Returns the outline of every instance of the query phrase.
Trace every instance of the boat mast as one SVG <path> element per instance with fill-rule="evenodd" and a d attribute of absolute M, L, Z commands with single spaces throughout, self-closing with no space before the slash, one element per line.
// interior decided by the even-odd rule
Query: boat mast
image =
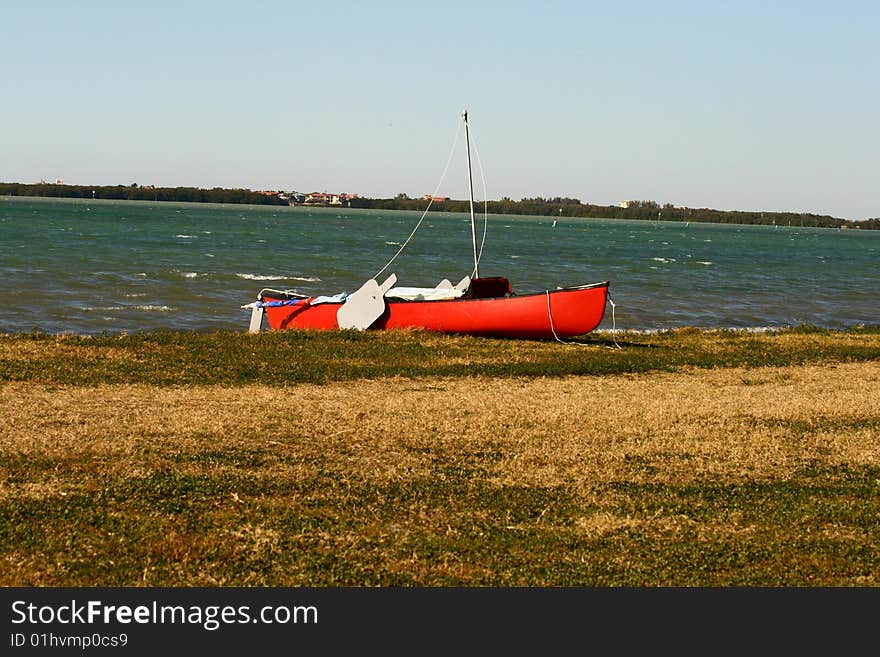
<path fill-rule="evenodd" d="M 467 119 L 468 116 L 466 108 L 462 114 L 465 127 L 468 176 L 469 188 L 470 216 L 473 248 L 474 264 L 474 278 L 479 278 L 478 264 L 477 245 L 475 227 L 474 205 L 473 182 L 472 177 L 468 122 Z"/>

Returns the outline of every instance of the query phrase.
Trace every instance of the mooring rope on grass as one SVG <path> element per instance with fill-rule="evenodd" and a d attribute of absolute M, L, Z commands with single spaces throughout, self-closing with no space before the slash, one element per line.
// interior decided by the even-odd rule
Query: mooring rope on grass
<path fill-rule="evenodd" d="M 616 316 L 615 312 L 616 308 L 616 304 L 614 303 L 609 291 L 607 292 L 608 300 L 611 306 L 612 310 L 612 327 L 611 331 L 614 344 L 617 349 L 622 349 L 616 340 Z"/>
<path fill-rule="evenodd" d="M 547 307 L 548 315 L 551 331 L 556 341 L 562 344 L 582 346 L 588 346 L 581 343 L 570 341 L 563 341 L 556 333 L 553 321 L 550 300 L 550 291 L 546 289 Z M 609 291 L 607 294 L 607 298 L 612 308 L 612 326 L 611 333 L 615 348 L 622 349 L 616 340 L 616 304 L 614 303 Z"/>

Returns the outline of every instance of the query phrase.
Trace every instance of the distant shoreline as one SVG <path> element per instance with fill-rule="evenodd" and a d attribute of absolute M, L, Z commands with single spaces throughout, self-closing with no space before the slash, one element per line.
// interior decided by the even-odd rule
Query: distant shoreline
<path fill-rule="evenodd" d="M 852 220 L 812 213 L 714 210 L 709 208 L 676 207 L 668 204 L 662 206 L 654 201 L 630 201 L 626 207 L 588 204 L 577 199 L 535 197 L 516 201 L 506 198 L 499 201 L 482 201 L 477 204 L 480 213 L 576 218 L 627 219 L 634 220 L 739 224 L 858 229 L 880 229 L 880 217 L 861 220 Z M 141 186 L 137 185 L 96 186 L 53 184 L 0 183 L 0 196 L 14 197 L 209 203 L 290 206 L 284 192 L 255 191 L 246 189 Z M 353 198 L 344 205 L 295 205 L 299 207 L 320 207 L 389 210 L 424 211 L 428 205 L 427 200 L 410 198 L 401 194 L 394 198 L 386 199 L 363 197 Z M 450 199 L 431 203 L 431 210 L 438 212 L 469 212 L 468 201 Z"/>

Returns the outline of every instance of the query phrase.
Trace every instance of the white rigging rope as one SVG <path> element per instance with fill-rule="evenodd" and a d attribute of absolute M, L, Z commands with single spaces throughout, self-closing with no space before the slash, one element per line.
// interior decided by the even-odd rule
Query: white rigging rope
<path fill-rule="evenodd" d="M 488 197 L 483 169 L 476 144 L 476 140 L 471 140 L 478 165 L 483 190 L 484 206 L 484 224 L 482 237 L 479 250 L 477 257 L 477 266 L 481 259 L 484 245 L 486 240 L 488 220 Z"/>
<path fill-rule="evenodd" d="M 392 264 L 403 251 L 411 240 L 421 225 L 441 187 L 449 168 L 459 137 L 461 130 L 461 122 L 458 122 L 458 126 L 454 140 L 445 166 L 439 182 L 435 188 L 428 205 L 409 236 L 383 268 L 378 271 L 372 278 L 376 279 Z"/>

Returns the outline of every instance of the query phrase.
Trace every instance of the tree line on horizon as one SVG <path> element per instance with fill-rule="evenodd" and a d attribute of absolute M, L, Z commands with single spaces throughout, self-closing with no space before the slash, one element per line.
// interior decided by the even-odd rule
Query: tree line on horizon
<path fill-rule="evenodd" d="M 477 205 L 491 214 L 534 215 L 553 217 L 618 219 L 793 226 L 834 228 L 848 227 L 880 230 L 880 217 L 861 220 L 849 220 L 826 215 L 808 213 L 715 210 L 708 208 L 677 207 L 667 203 L 662 205 L 652 200 L 631 201 L 627 207 L 590 204 L 568 197 L 526 198 L 516 201 L 504 196 L 500 201 L 480 201 Z M 234 188 L 161 187 L 132 185 L 94 186 L 40 183 L 36 184 L 0 183 L 0 195 L 96 199 L 223 203 L 273 205 L 288 205 L 287 199 L 277 194 L 271 195 L 246 189 Z M 423 211 L 428 201 L 401 193 L 388 199 L 361 197 L 351 199 L 348 208 Z M 468 200 L 434 200 L 430 208 L 442 212 L 469 212 Z"/>
<path fill-rule="evenodd" d="M 677 207 L 670 204 L 663 205 L 651 200 L 631 201 L 627 207 L 589 204 L 574 198 L 561 197 L 545 198 L 541 197 L 523 198 L 518 202 L 506 197 L 500 200 L 475 203 L 481 213 L 484 207 L 489 214 L 538 215 L 552 217 L 564 217 L 722 223 L 840 228 L 849 227 L 880 229 L 880 218 L 853 221 L 830 216 L 811 213 L 744 211 L 731 211 L 702 208 Z M 422 199 L 411 199 L 405 194 L 399 194 L 391 199 L 375 199 L 363 197 L 351 200 L 351 207 L 396 210 L 424 210 L 426 201 Z M 435 200 L 431 206 L 432 210 L 454 212 L 469 212 L 469 201 L 455 200 Z"/>
<path fill-rule="evenodd" d="M 277 205 L 287 205 L 287 201 L 280 198 L 276 195 L 267 195 L 247 189 L 235 188 L 231 189 L 216 187 L 209 190 L 195 187 L 162 187 L 133 185 L 97 186 L 74 185 L 43 183 L 32 184 L 10 183 L 0 183 L 0 195 L 68 198 L 124 200 L 192 202 Z"/>

